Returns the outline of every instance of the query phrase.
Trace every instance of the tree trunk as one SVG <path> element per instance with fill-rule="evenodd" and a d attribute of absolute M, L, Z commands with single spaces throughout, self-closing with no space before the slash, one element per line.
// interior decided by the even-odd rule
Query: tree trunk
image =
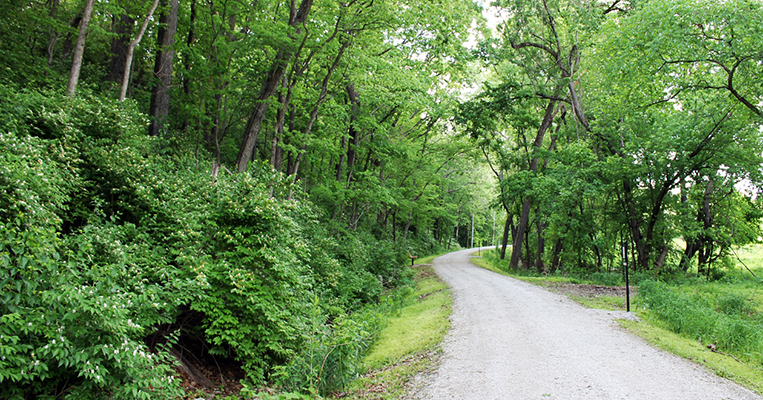
<path fill-rule="evenodd" d="M 655 270 L 659 271 L 662 267 L 666 259 L 667 254 L 669 250 L 669 247 L 666 243 L 656 261 L 655 268 Z"/>
<path fill-rule="evenodd" d="M 347 147 L 347 168 L 348 172 L 347 179 L 347 183 L 351 182 L 354 169 L 356 163 L 357 151 L 359 140 L 359 133 L 356 127 L 356 122 L 360 107 L 360 103 L 357 92 L 355 90 L 354 84 L 350 83 L 346 87 L 348 98 L 351 104 L 350 120 L 348 128 L 349 140 Z"/>
<path fill-rule="evenodd" d="M 121 87 L 119 98 L 119 101 L 123 101 L 126 99 L 127 91 L 129 84 L 132 62 L 134 51 L 137 46 L 140 42 L 147 28 L 153 14 L 158 5 L 158 0 L 154 0 L 145 18 L 135 39 L 131 41 L 128 47 L 126 55 L 124 72 Z"/>
<path fill-rule="evenodd" d="M 501 246 L 501 250 L 500 257 L 501 260 L 505 259 L 506 250 L 508 245 L 509 235 L 511 228 L 513 224 L 513 216 L 507 212 L 507 216 L 504 228 Z"/>
<path fill-rule="evenodd" d="M 404 231 L 404 235 L 403 240 L 405 241 L 407 240 L 407 236 L 410 226 L 412 222 L 412 214 L 410 213 L 408 214 L 408 218 Z"/>
<path fill-rule="evenodd" d="M 702 202 L 702 206 L 697 213 L 697 220 L 702 222 L 703 230 L 692 240 L 686 239 L 686 247 L 682 256 L 681 266 L 684 271 L 688 270 L 692 259 L 697 252 L 700 254 L 698 262 L 698 273 L 703 274 L 707 266 L 708 261 L 710 257 L 706 253 L 705 249 L 708 245 L 709 239 L 706 232 L 712 227 L 712 218 L 710 201 L 714 186 L 712 181 L 709 181 L 705 189 Z"/>
<path fill-rule="evenodd" d="M 111 47 L 111 57 L 109 65 L 109 73 L 107 79 L 111 82 L 120 82 L 124 75 L 124 69 L 127 51 L 129 44 L 130 33 L 135 21 L 127 13 L 123 13 L 115 23 L 114 32 L 117 36 L 112 40 Z"/>
<path fill-rule="evenodd" d="M 342 134 L 340 148 L 341 152 L 339 156 L 336 168 L 336 180 L 338 183 L 342 183 L 342 178 L 343 166 L 345 158 L 345 154 L 347 145 L 347 137 Z"/>
<path fill-rule="evenodd" d="M 284 130 L 286 112 L 289 105 L 291 90 L 291 88 L 288 88 L 289 93 L 288 97 L 283 91 L 279 92 L 278 97 L 279 108 L 276 115 L 276 121 L 273 128 L 273 137 L 271 141 L 271 149 L 270 164 L 273 170 L 280 172 L 282 155 L 281 142 L 283 136 Z M 286 75 L 282 79 L 281 88 L 286 89 L 288 85 Z"/>
<path fill-rule="evenodd" d="M 561 238 L 557 239 L 553 252 L 551 268 L 549 272 L 554 273 L 560 269 L 561 265 L 561 261 L 560 256 L 563 249 L 563 242 Z"/>
<path fill-rule="evenodd" d="M 149 113 L 152 119 L 149 129 L 149 135 L 157 137 L 166 124 L 166 120 L 169 114 L 170 102 L 170 91 L 172 80 L 172 74 L 174 55 L 174 37 L 177 31 L 178 17 L 178 0 L 170 0 L 170 9 L 168 13 L 163 13 L 159 21 L 161 25 L 158 34 L 158 47 L 154 70 L 154 74 L 158 81 L 154 87 L 152 93 Z"/>
<path fill-rule="evenodd" d="M 641 224 L 635 209 L 631 185 L 629 181 L 626 178 L 623 182 L 625 207 L 626 207 L 631 234 L 637 255 L 637 261 L 643 271 L 648 270 L 649 258 L 649 250 L 641 234 Z"/>
<path fill-rule="evenodd" d="M 525 256 L 522 260 L 521 258 L 522 264 L 522 268 L 525 270 L 529 270 L 530 266 L 531 249 L 529 244 L 530 240 L 529 239 L 529 235 L 530 231 L 529 230 L 525 230 L 525 239 L 524 237 L 525 252 L 526 258 Z"/>
<path fill-rule="evenodd" d="M 54 46 L 57 41 L 58 35 L 55 29 L 50 29 L 50 36 L 48 45 L 46 49 L 48 57 L 47 65 L 49 69 L 52 65 L 53 57 L 53 52 Z M 52 19 L 54 18 L 59 4 L 59 0 L 50 1 L 51 8 L 48 16 Z M 45 72 L 47 77 L 48 71 Z"/>
<path fill-rule="evenodd" d="M 269 105 L 269 100 L 275 92 L 285 72 L 287 64 L 293 53 L 287 46 L 278 51 L 274 61 L 271 65 L 258 97 L 253 111 L 250 115 L 236 161 L 237 169 L 239 173 L 245 172 L 253 153 L 262 124 L 266 116 Z M 305 22 L 312 6 L 313 0 L 302 0 L 298 11 L 292 7 L 289 24 L 293 28 Z"/>
<path fill-rule="evenodd" d="M 546 267 L 543 262 L 543 256 L 545 248 L 545 242 L 544 233 L 546 224 L 541 222 L 540 213 L 540 206 L 535 212 L 538 213 L 537 218 L 538 222 L 537 223 L 538 234 L 537 253 L 535 265 L 536 270 L 540 272 L 546 272 Z"/>
<path fill-rule="evenodd" d="M 87 0 L 80 26 L 78 37 L 73 57 L 72 66 L 67 86 L 67 96 L 74 97 L 79 78 L 87 33 L 88 26 L 89 24 L 94 6 L 94 0 Z"/>
<path fill-rule="evenodd" d="M 516 234 L 514 238 L 510 263 L 510 268 L 516 270 L 518 266 L 522 250 L 523 240 L 528 225 L 530 213 L 533 201 L 532 197 L 526 197 L 522 204 L 522 208 Z M 534 144 L 534 149 L 540 149 L 546 132 L 552 123 L 555 112 L 556 104 L 556 100 L 550 100 L 546 108 L 542 123 L 537 132 Z M 538 157 L 534 156 L 531 161 L 529 168 L 530 172 L 536 172 L 538 164 Z"/>

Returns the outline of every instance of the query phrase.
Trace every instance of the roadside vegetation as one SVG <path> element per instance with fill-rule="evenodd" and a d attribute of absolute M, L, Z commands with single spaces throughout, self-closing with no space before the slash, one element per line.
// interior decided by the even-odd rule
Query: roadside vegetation
<path fill-rule="evenodd" d="M 389 320 L 378 339 L 364 358 L 364 365 L 366 372 L 350 385 L 342 398 L 388 400 L 396 399 L 413 388 L 415 376 L 436 367 L 439 356 L 439 345 L 447 332 L 449 322 L 451 298 L 446 284 L 439 279 L 429 264 L 422 263 L 415 266 L 417 287 L 415 291 L 409 295 L 405 304 L 398 314 Z M 421 260 L 425 262 L 431 262 L 433 256 Z"/>
<path fill-rule="evenodd" d="M 164 153 L 166 142 L 144 135 L 145 117 L 132 106 L 93 96 L 74 98 L 52 93 L 27 93 L 0 86 L 0 116 L 0 179 L 5 190 L 0 193 L 0 287 L 3 300 L 0 319 L 0 398 L 22 399 L 36 393 L 38 398 L 182 398 L 188 393 L 253 394 L 266 385 L 294 394 L 326 395 L 342 389 L 364 369 L 362 356 L 383 330 L 389 315 L 397 314 L 412 291 L 415 274 L 406 253 L 420 254 L 443 247 L 423 230 L 397 242 L 381 238 L 364 229 L 351 230 L 321 222 L 325 213 L 289 180 L 264 168 L 240 175 L 213 176 L 190 155 Z"/>

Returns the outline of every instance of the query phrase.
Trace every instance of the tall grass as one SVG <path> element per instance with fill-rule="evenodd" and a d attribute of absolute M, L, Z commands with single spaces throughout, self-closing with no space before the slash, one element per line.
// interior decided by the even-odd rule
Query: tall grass
<path fill-rule="evenodd" d="M 639 290 L 642 305 L 651 310 L 654 316 L 665 323 L 670 330 L 707 344 L 717 342 L 717 349 L 757 363 L 763 363 L 763 317 L 756 310 L 756 305 L 739 293 L 724 291 L 697 291 L 693 293 L 682 291 L 681 287 L 671 286 L 664 283 L 649 280 L 641 283 Z"/>

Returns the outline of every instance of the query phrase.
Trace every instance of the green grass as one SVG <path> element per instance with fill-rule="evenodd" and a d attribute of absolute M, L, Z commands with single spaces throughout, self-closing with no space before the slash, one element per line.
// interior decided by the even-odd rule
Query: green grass
<path fill-rule="evenodd" d="M 752 270 L 752 272 L 760 278 L 763 278 L 763 245 L 759 244 L 750 244 L 735 250 L 735 254 L 740 258 L 737 261 L 741 260 L 746 266 Z M 745 268 L 744 265 L 737 265 L 741 274 L 750 274 Z"/>
<path fill-rule="evenodd" d="M 626 300 L 618 296 L 606 296 L 590 297 L 569 295 L 569 297 L 575 301 L 588 308 L 599 309 L 611 311 L 622 311 L 626 310 Z"/>
<path fill-rule="evenodd" d="M 538 276 L 529 276 L 515 273 L 501 269 L 492 263 L 485 257 L 477 256 L 476 252 L 472 254 L 471 262 L 482 268 L 502 275 L 507 276 L 527 282 L 537 284 L 544 282 L 576 283 L 589 283 L 593 284 L 593 282 L 584 281 L 578 278 L 560 275 Z"/>
<path fill-rule="evenodd" d="M 445 251 L 437 254 L 427 256 L 420 258 L 415 259 L 414 262 L 417 264 L 428 264 L 432 263 L 433 259 L 438 257 L 449 253 L 449 251 Z"/>
<path fill-rule="evenodd" d="M 368 373 L 353 382 L 346 393 L 342 393 L 344 399 L 398 399 L 405 391 L 407 382 L 415 375 L 430 368 L 435 364 L 439 350 L 438 346 L 449 328 L 449 318 L 451 311 L 451 300 L 448 288 L 437 276 L 430 265 L 415 266 L 417 286 L 409 299 L 409 304 L 402 308 L 398 316 L 391 318 L 377 341 L 370 349 L 364 360 Z M 431 262 L 436 255 L 420 259 Z"/>
<path fill-rule="evenodd" d="M 365 358 L 365 364 L 370 369 L 379 368 L 400 359 L 421 349 L 426 349 L 440 342 L 448 329 L 447 318 L 450 313 L 450 299 L 446 284 L 428 278 L 420 283 L 420 287 L 414 294 L 415 301 L 402 309 L 399 316 L 391 319 L 386 327 L 382 332 L 380 338 L 370 349 L 368 354 Z M 423 269 L 432 267 L 418 267 Z"/>
<path fill-rule="evenodd" d="M 648 312 L 640 313 L 641 321 L 635 321 L 619 320 L 620 325 L 642 338 L 654 346 L 695 362 L 704 366 L 718 375 L 734 381 L 758 393 L 763 395 L 763 370 L 743 364 L 728 356 L 712 352 L 700 343 L 672 332 L 660 326 L 660 322 L 650 318 Z"/>

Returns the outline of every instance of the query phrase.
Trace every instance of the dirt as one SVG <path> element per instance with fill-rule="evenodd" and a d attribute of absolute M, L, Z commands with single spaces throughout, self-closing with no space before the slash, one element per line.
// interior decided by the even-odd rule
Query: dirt
<path fill-rule="evenodd" d="M 561 282 L 539 281 L 538 285 L 554 292 L 566 295 L 581 297 L 592 298 L 606 296 L 614 296 L 624 298 L 626 297 L 626 290 L 625 286 L 604 286 L 584 284 L 576 284 Z M 630 290 L 631 297 L 635 295 L 637 290 L 631 285 Z"/>
<path fill-rule="evenodd" d="M 563 295 L 476 267 L 469 262 L 470 249 L 437 258 L 433 263 L 435 270 L 450 286 L 454 299 L 453 304 L 452 327 L 442 346 L 443 354 L 439 367 L 429 375 L 420 376 L 410 399 L 486 399 L 673 399 L 677 400 L 734 399 L 763 399 L 754 393 L 718 376 L 691 362 L 652 347 L 620 327 L 615 320 L 636 318 L 631 314 L 621 311 L 605 311 L 585 308 Z M 555 284 L 555 291 L 573 290 L 583 294 L 617 292 L 617 288 L 591 287 L 570 287 Z"/>

